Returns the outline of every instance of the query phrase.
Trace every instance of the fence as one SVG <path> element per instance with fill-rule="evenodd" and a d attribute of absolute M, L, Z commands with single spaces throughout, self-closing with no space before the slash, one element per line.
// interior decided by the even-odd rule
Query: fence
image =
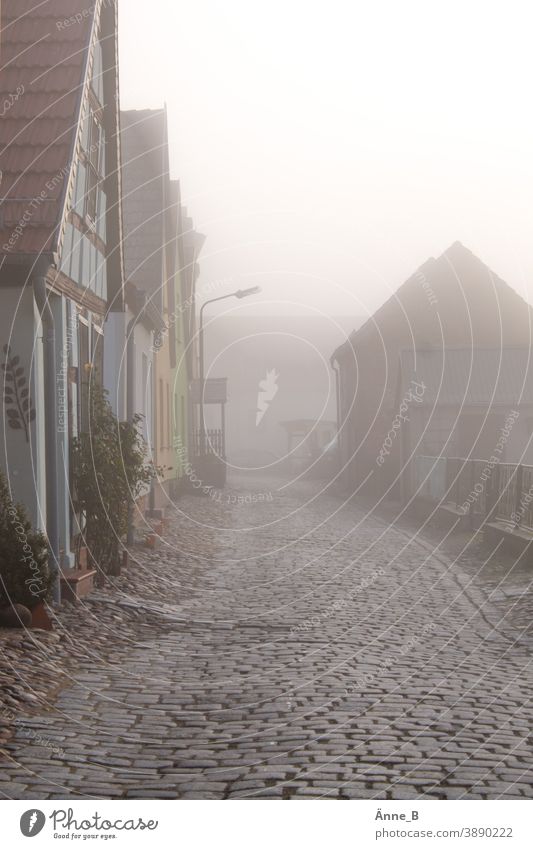
<path fill-rule="evenodd" d="M 206 429 L 204 434 L 197 430 L 194 434 L 192 447 L 193 451 L 192 462 L 197 480 L 201 482 L 203 486 L 195 489 L 193 484 L 193 490 L 198 494 L 205 491 L 205 487 L 223 488 L 226 482 L 227 471 L 225 457 L 224 432 L 220 429 Z"/>
<path fill-rule="evenodd" d="M 511 524 L 516 528 L 523 527 L 533 531 L 533 466 L 519 464 L 499 463 L 476 459 L 417 456 L 414 465 L 414 484 L 415 496 L 435 504 L 450 505 L 471 518 L 472 524 L 480 524 L 489 520 L 502 520 Z"/>
<path fill-rule="evenodd" d="M 196 456 L 204 454 L 212 454 L 216 455 L 221 459 L 225 459 L 224 432 L 220 429 L 206 429 L 204 434 L 202 435 L 199 430 L 195 431 L 193 441 L 193 454 Z"/>

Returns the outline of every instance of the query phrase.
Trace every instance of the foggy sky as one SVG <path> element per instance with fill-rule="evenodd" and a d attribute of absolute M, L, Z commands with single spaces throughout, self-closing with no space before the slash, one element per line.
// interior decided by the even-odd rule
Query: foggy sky
<path fill-rule="evenodd" d="M 279 2 L 195 0 L 185 3 L 174 0 L 121 0 L 121 108 L 169 107 L 172 175 L 181 179 L 183 199 L 207 239 L 201 264 L 200 292 L 214 280 L 228 278 L 227 291 L 247 283 L 263 285 L 263 295 L 247 308 L 251 311 L 298 312 L 305 303 L 311 313 L 366 315 L 374 311 L 427 256 L 437 256 L 458 238 L 527 299 L 533 302 L 532 175 L 533 141 L 531 86 L 533 67 L 527 3 L 459 2 Z"/>

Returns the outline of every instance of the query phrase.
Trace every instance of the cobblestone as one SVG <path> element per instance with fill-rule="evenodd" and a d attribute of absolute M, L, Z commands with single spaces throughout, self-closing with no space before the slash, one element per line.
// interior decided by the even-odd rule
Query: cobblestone
<path fill-rule="evenodd" d="M 431 535 L 421 538 L 412 527 L 391 522 L 335 495 L 317 495 L 311 482 L 277 490 L 269 480 L 272 502 L 233 505 L 192 497 L 179 500 L 157 553 L 134 549 L 129 574 L 87 599 L 83 608 L 66 607 L 57 614 L 62 656 L 78 642 L 76 615 L 80 618 L 85 641 L 92 621 L 95 650 L 81 653 L 75 671 L 62 664 L 61 689 L 47 701 L 16 700 L 19 724 L 5 745 L 0 767 L 0 795 L 16 798 L 396 798 L 531 798 L 531 738 L 533 682 L 529 668 L 531 638 L 519 620 L 506 616 L 516 597 L 503 593 L 496 604 L 488 598 L 496 583 L 477 574 L 483 561 L 475 550 L 459 558 Z M 46 676 L 60 662 L 55 635 L 42 638 L 38 648 Z M 238 480 L 241 491 L 261 491 L 261 481 Z M 34 651 L 34 641 L 19 638 L 19 650 Z M 55 754 L 29 728 L 61 748 Z"/>

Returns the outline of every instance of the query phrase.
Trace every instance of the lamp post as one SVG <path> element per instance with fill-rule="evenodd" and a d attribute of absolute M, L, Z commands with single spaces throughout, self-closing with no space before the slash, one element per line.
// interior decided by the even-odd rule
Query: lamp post
<path fill-rule="evenodd" d="M 206 450 L 204 408 L 204 340 L 203 313 L 206 306 L 215 302 L 234 297 L 240 299 L 257 294 L 262 290 L 259 286 L 255 286 L 246 289 L 242 289 L 205 301 L 200 308 L 199 323 L 199 342 L 200 398 L 200 454 L 205 456 Z"/>

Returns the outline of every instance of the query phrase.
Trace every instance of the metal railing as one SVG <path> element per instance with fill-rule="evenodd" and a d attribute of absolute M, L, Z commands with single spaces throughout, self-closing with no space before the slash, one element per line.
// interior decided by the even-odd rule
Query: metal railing
<path fill-rule="evenodd" d="M 487 460 L 446 457 L 435 457 L 420 455 L 415 458 L 413 479 L 415 496 L 435 504 L 450 505 L 471 519 L 472 524 L 478 524 L 490 520 L 502 520 L 511 524 L 516 528 L 522 527 L 533 531 L 533 466 L 520 464 L 503 463 Z"/>
<path fill-rule="evenodd" d="M 198 429 L 193 436 L 193 454 L 200 457 L 202 454 L 215 455 L 222 459 L 225 457 L 224 434 L 221 429 L 206 429 L 203 435 Z"/>

